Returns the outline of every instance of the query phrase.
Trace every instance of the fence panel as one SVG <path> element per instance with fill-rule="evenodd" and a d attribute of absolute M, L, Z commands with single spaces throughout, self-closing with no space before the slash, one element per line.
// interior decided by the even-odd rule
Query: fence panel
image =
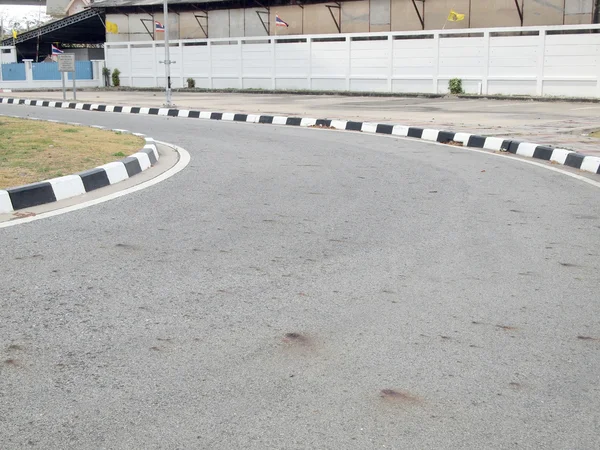
<path fill-rule="evenodd" d="M 576 25 L 482 29 L 311 35 L 229 38 L 174 41 L 174 54 L 178 63 L 171 67 L 176 86 L 188 77 L 194 78 L 199 86 L 211 88 L 256 88 L 334 90 L 431 93 L 447 93 L 449 78 L 461 78 L 466 92 L 488 94 L 571 95 L 600 98 L 600 25 Z M 106 43 L 107 65 L 129 75 L 133 86 L 164 85 L 163 66 L 157 63 L 163 59 L 162 49 L 152 42 L 128 43 Z M 146 46 L 146 52 L 135 48 Z"/>
<path fill-rule="evenodd" d="M 10 63 L 6 64 L 1 64 L 2 76 L 2 80 L 7 81 L 21 81 L 26 80 L 26 76 L 25 65 L 24 63 Z"/>

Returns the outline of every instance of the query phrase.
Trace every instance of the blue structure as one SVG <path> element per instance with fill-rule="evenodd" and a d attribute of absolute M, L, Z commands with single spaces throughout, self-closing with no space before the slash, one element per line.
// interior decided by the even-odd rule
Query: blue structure
<path fill-rule="evenodd" d="M 58 69 L 58 63 L 50 62 L 44 62 L 40 63 L 32 63 L 33 80 L 61 80 L 61 75 Z M 81 80 L 89 80 L 93 79 L 92 65 L 91 61 L 75 61 L 76 79 Z M 70 72 L 67 79 L 72 80 L 72 74 Z"/>
<path fill-rule="evenodd" d="M 6 64 L 1 65 L 2 76 L 2 80 L 7 81 L 22 81 L 26 80 L 25 64 L 21 63 L 10 63 Z"/>

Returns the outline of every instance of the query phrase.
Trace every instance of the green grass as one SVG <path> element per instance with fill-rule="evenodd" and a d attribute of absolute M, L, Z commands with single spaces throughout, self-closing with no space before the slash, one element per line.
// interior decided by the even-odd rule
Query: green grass
<path fill-rule="evenodd" d="M 0 189 L 12 187 L 79 172 L 104 164 L 134 153 L 144 146 L 144 140 L 136 136 L 87 127 L 65 127 L 61 124 L 41 121 L 33 121 L 24 119 L 2 118 L 0 122 Z"/>

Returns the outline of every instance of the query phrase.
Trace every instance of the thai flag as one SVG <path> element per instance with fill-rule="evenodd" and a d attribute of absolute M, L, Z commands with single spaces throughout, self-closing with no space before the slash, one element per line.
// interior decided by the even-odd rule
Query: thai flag
<path fill-rule="evenodd" d="M 289 27 L 289 24 L 283 20 L 277 15 L 276 14 L 275 21 L 276 26 L 287 27 Z"/>
<path fill-rule="evenodd" d="M 62 54 L 65 52 L 54 45 L 51 45 L 51 51 L 52 55 L 57 55 Z"/>
<path fill-rule="evenodd" d="M 164 32 L 165 30 L 165 29 L 164 25 L 157 21 L 155 21 L 155 32 Z"/>

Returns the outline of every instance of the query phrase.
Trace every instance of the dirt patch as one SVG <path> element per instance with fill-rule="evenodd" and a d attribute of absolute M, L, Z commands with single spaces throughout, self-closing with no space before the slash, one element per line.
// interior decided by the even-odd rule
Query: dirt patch
<path fill-rule="evenodd" d="M 75 126 L 50 122 L 2 117 L 0 121 L 0 189 L 17 186 L 75 173 L 117 160 L 134 153 L 144 146 L 144 140 L 136 136 L 105 130 L 81 126 Z"/>

